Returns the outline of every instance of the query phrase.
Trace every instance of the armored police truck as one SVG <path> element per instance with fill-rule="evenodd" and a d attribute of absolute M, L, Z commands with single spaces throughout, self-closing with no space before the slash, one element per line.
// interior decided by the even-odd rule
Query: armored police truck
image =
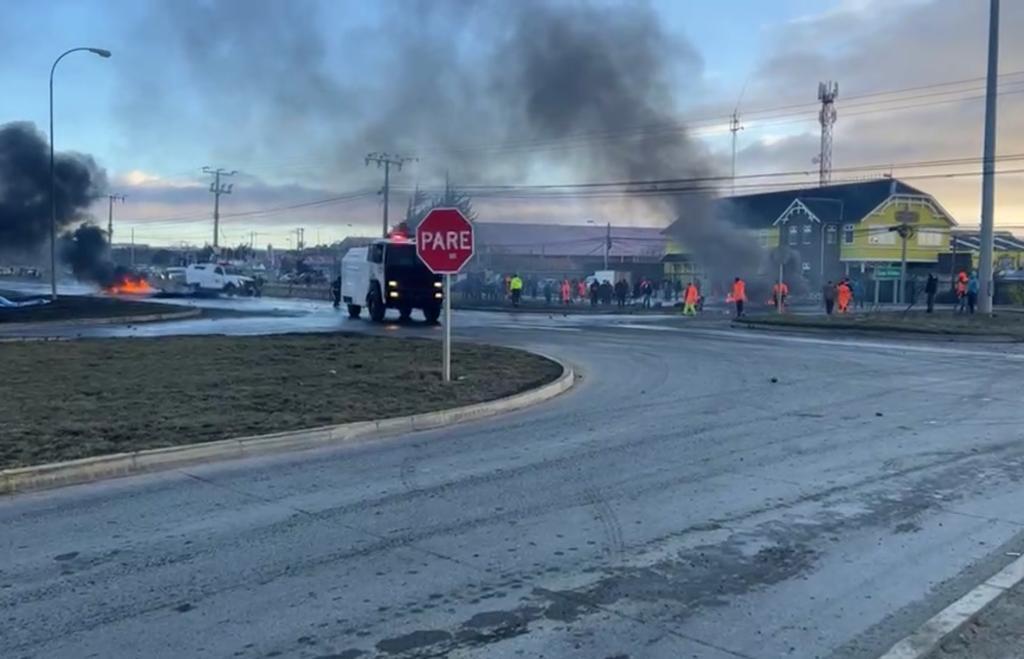
<path fill-rule="evenodd" d="M 408 319 L 413 309 L 420 309 L 428 322 L 436 322 L 440 315 L 443 297 L 443 284 L 441 275 L 435 275 L 421 262 L 416 253 L 415 244 L 408 240 L 391 238 L 376 240 L 367 247 L 359 247 L 349 250 L 342 260 L 342 301 L 346 304 L 350 318 L 358 318 L 364 305 L 372 321 L 383 322 L 387 308 L 397 308 L 403 321 Z"/>

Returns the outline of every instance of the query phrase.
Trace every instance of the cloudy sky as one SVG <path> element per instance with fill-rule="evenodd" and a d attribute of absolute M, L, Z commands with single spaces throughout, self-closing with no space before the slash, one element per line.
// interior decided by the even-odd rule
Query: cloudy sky
<path fill-rule="evenodd" d="M 726 3 L 659 0 L 644 3 L 584 2 L 297 0 L 50 0 L 46 3 L 6 2 L 0 32 L 5 91 L 0 100 L 0 123 L 25 120 L 47 129 L 47 72 L 56 54 L 73 46 L 97 46 L 114 51 L 110 60 L 79 52 L 62 61 L 56 75 L 56 148 L 90 154 L 106 169 L 113 191 L 129 197 L 117 210 L 118 237 L 134 228 L 139 243 L 203 242 L 212 238 L 211 201 L 203 165 L 237 170 L 233 194 L 222 199 L 222 243 L 286 244 L 304 226 L 307 243 L 378 231 L 382 172 L 364 164 L 367 151 L 390 151 L 419 157 L 394 175 L 393 209 L 400 214 L 410 187 L 435 188 L 446 174 L 465 186 L 522 186 L 616 180 L 710 178 L 728 189 L 730 153 L 729 116 L 737 105 L 744 128 L 738 135 L 737 192 L 816 180 L 818 81 L 837 80 L 840 88 L 833 160 L 837 182 L 891 173 L 935 195 L 963 225 L 977 223 L 988 3 L 978 0 L 741 0 Z M 538 107 L 535 91 L 515 40 L 531 39 L 539 19 L 579 11 L 587 20 L 571 22 L 631 72 L 608 93 L 636 94 L 645 111 L 634 112 L 593 92 L 601 77 L 551 75 L 565 105 L 581 97 L 615 112 L 595 119 L 579 108 L 562 116 L 558 108 Z M 1024 226 L 1022 183 L 1024 48 L 1014 36 L 1024 28 L 1024 2 L 1003 2 L 998 148 L 1002 173 L 997 180 L 997 224 Z M 534 187 L 503 194 L 490 187 L 475 199 L 481 220 L 665 224 L 657 209 L 611 197 L 538 194 Z M 658 157 L 652 167 L 619 169 L 614 158 L 636 156 L 635 146 L 683 138 L 681 159 Z M 530 44 L 529 57 L 558 51 Z M 529 5 L 556 7 L 547 13 L 519 9 Z"/>

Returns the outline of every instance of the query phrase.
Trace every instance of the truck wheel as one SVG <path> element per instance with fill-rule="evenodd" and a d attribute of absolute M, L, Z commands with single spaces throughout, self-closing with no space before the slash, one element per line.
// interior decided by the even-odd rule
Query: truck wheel
<path fill-rule="evenodd" d="M 347 307 L 349 317 L 353 319 L 359 318 L 361 311 L 360 305 L 348 304 Z"/>
<path fill-rule="evenodd" d="M 437 323 L 441 313 L 441 309 L 440 305 L 435 304 L 433 305 L 425 306 L 422 311 L 427 322 L 433 324 Z"/>
<path fill-rule="evenodd" d="M 409 320 L 412 312 L 412 308 L 407 306 L 403 306 L 399 308 L 400 316 L 400 320 L 404 322 Z"/>
<path fill-rule="evenodd" d="M 223 290 L 226 295 L 232 296 L 236 295 L 237 291 L 237 287 L 231 283 L 225 285 Z"/>
<path fill-rule="evenodd" d="M 368 295 L 367 306 L 370 317 L 373 322 L 382 322 L 384 321 L 386 309 L 378 291 L 374 290 Z"/>

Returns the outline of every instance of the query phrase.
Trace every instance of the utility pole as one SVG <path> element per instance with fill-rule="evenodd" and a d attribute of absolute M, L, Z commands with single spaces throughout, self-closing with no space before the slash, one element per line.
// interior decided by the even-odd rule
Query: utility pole
<path fill-rule="evenodd" d="M 108 207 L 108 244 L 113 245 L 113 206 L 115 201 L 121 201 L 123 204 L 126 200 L 126 195 L 109 194 L 107 195 L 109 204 Z"/>
<path fill-rule="evenodd" d="M 731 177 L 731 192 L 734 197 L 735 194 L 736 168 L 737 144 L 737 132 L 744 129 L 740 122 L 738 116 L 738 105 L 732 115 L 729 129 L 732 134 L 731 140 L 732 144 Z"/>
<path fill-rule="evenodd" d="M 819 122 L 821 126 L 821 141 L 819 159 L 819 185 L 824 186 L 831 182 L 832 156 L 833 126 L 837 118 L 834 102 L 838 95 L 838 83 L 831 81 L 819 83 L 818 98 L 822 104 L 819 116 Z"/>
<path fill-rule="evenodd" d="M 207 166 L 203 166 L 202 171 L 214 177 L 209 189 L 214 196 L 215 201 L 214 206 L 214 225 L 213 246 L 215 253 L 219 245 L 219 199 L 222 194 L 232 194 L 233 184 L 221 184 L 221 177 L 228 177 L 237 174 L 237 170 L 228 170 L 221 168 L 213 169 Z"/>
<path fill-rule="evenodd" d="M 609 264 L 609 260 L 610 250 L 612 245 L 611 232 L 611 226 L 609 221 L 606 225 L 606 234 L 604 254 L 604 270 L 608 271 Z"/>
<path fill-rule="evenodd" d="M 296 247 L 297 251 L 301 252 L 304 247 L 304 228 L 295 228 L 296 240 Z"/>
<path fill-rule="evenodd" d="M 899 282 L 899 286 L 894 297 L 897 304 L 905 303 L 906 291 L 907 255 L 907 242 L 914 232 L 914 227 L 906 222 L 902 222 L 889 230 L 894 231 L 901 237 L 901 264 Z"/>
<path fill-rule="evenodd" d="M 389 205 L 390 169 L 393 164 L 400 171 L 404 163 L 417 160 L 414 158 L 390 154 L 383 152 L 374 152 L 369 154 L 365 158 L 365 163 L 368 167 L 371 162 L 377 163 L 378 168 L 384 167 L 385 176 L 384 185 L 382 190 L 383 198 L 383 224 L 382 237 L 387 238 L 389 223 L 388 217 Z"/>
<path fill-rule="evenodd" d="M 979 268 L 979 297 L 978 304 L 980 313 L 992 314 L 993 306 L 994 196 L 994 186 L 996 138 L 996 125 L 998 66 L 999 14 L 999 0 L 990 0 L 990 15 L 984 135 L 982 193 Z"/>
<path fill-rule="evenodd" d="M 130 233 L 131 237 L 130 246 L 130 264 L 133 269 L 135 266 L 135 246 L 134 227 L 132 227 Z"/>

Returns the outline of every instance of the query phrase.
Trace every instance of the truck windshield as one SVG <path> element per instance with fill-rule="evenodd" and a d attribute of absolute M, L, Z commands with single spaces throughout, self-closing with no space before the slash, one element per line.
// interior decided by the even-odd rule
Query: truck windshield
<path fill-rule="evenodd" d="M 417 255 L 413 244 L 403 244 L 399 245 L 387 245 L 385 258 L 387 266 L 406 268 L 412 268 L 417 267 L 426 270 L 426 268 L 419 259 Z"/>

